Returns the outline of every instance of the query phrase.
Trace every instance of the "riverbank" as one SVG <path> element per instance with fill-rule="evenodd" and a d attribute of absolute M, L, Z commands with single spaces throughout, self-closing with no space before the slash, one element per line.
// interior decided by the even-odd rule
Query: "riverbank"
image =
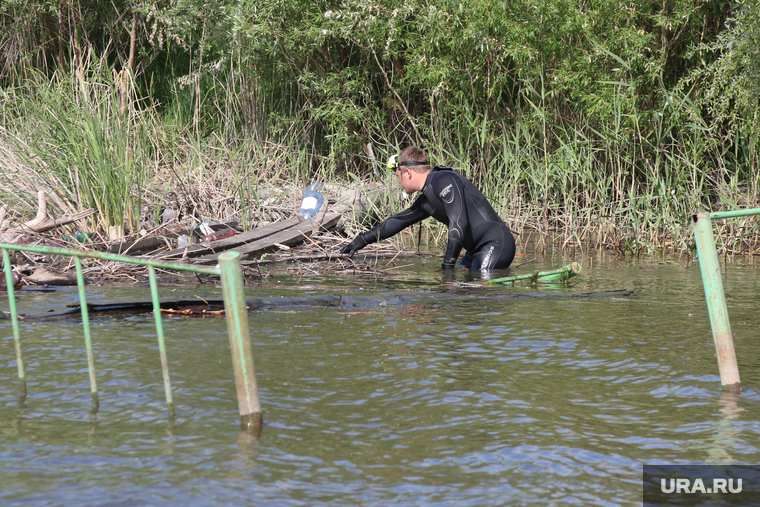
<path fill-rule="evenodd" d="M 94 234 L 100 242 L 134 241 L 173 223 L 189 229 L 207 221 L 234 222 L 242 232 L 294 217 L 305 187 L 315 181 L 326 185 L 332 205 L 359 206 L 361 218 L 343 221 L 335 233 L 349 237 L 411 204 L 401 194 L 395 176 L 383 169 L 385 160 L 401 147 L 414 143 L 426 148 L 432 163 L 456 168 L 480 188 L 506 223 L 525 241 L 543 248 L 551 244 L 616 251 L 626 255 L 672 254 L 693 256 L 694 244 L 690 218 L 695 212 L 760 207 L 760 183 L 752 162 L 729 159 L 728 147 L 716 152 L 715 143 L 700 140 L 705 130 L 679 131 L 683 117 L 659 118 L 682 135 L 677 142 L 647 139 L 640 132 L 602 129 L 590 124 L 536 123 L 552 116 L 551 104 L 538 105 L 514 121 L 506 117 L 494 122 L 472 119 L 483 128 L 475 132 L 455 126 L 419 136 L 373 133 L 353 148 L 327 152 L 310 142 L 296 120 L 275 125 L 268 118 L 249 124 L 210 120 L 205 131 L 176 104 L 149 107 L 137 100 L 123 104 L 114 98 L 115 83 L 105 74 L 88 75 L 86 88 L 79 77 L 61 75 L 51 79 L 32 73 L 22 86 L 5 89 L 0 112 L 0 202 L 9 204 L 4 229 L 33 220 L 38 210 L 38 192 L 46 193 L 48 212 L 53 219 L 93 212 L 88 216 L 45 237 L 56 241 L 79 232 Z M 758 222 L 747 217 L 716 224 L 719 253 L 731 255 L 758 254 Z M 435 250 L 445 239 L 446 227 L 429 220 L 422 225 L 421 240 L 426 250 Z M 391 241 L 406 250 L 418 241 L 407 234 Z M 226 96 L 235 105 L 235 95 Z"/>
<path fill-rule="evenodd" d="M 35 219 L 22 210 L 8 209 L 0 231 L 3 242 L 76 248 L 138 256 L 172 262 L 213 262 L 214 256 L 228 248 L 247 249 L 244 262 L 244 276 L 251 280 L 266 278 L 268 265 L 290 262 L 289 273 L 344 274 L 382 276 L 403 257 L 439 256 L 446 242 L 446 227 L 432 220 L 410 228 L 395 237 L 364 249 L 356 261 L 339 254 L 341 248 L 357 234 L 378 220 L 408 206 L 413 198 L 400 193 L 388 173 L 384 183 L 324 184 L 319 187 L 325 199 L 322 213 L 303 226 L 297 218 L 305 186 L 282 182 L 279 186 L 260 186 L 256 204 L 243 211 L 235 196 L 226 196 L 227 209 L 223 215 L 209 216 L 211 200 L 184 194 L 178 184 L 155 202 L 145 204 L 140 217 L 140 231 L 118 235 L 112 226 L 108 232 L 98 225 L 100 219 L 95 211 L 76 221 L 36 232 L 28 227 L 42 216 L 51 214 L 55 206 L 37 210 Z M 515 206 L 498 208 L 503 218 L 517 234 L 518 252 L 526 256 L 545 253 L 547 249 L 597 249 L 621 256 L 664 255 L 690 259 L 694 254 L 691 228 L 688 222 L 679 229 L 671 225 L 670 231 L 648 229 L 645 223 L 638 229 L 615 220 L 615 216 L 562 216 L 536 206 L 517 202 Z M 28 285 L 67 285 L 75 283 L 71 260 L 52 256 L 15 252 L 11 262 Z M 757 235 L 751 234 L 754 226 L 749 218 L 715 224 L 720 254 L 727 255 L 756 255 L 758 251 Z M 145 267 L 118 265 L 112 262 L 84 259 L 84 272 L 89 284 L 120 283 L 148 283 Z M 161 281 L 166 284 L 212 283 L 199 278 L 164 274 Z M 59 203 L 61 199 L 54 190 L 39 203 Z M 295 230 L 288 236 L 283 236 L 282 230 Z M 259 233 L 269 228 L 278 234 Z M 326 215 L 331 221 L 319 226 Z"/>
<path fill-rule="evenodd" d="M 32 4 L 10 8 L 0 29 L 19 51 L 7 53 L 0 75 L 0 202 L 9 204 L 9 219 L 33 218 L 39 190 L 47 193 L 53 217 L 95 212 L 66 233 L 89 232 L 112 240 L 146 234 L 164 225 L 165 212 L 193 227 L 208 220 L 239 222 L 242 232 L 292 217 L 304 187 L 315 181 L 356 189 L 378 184 L 386 193 L 352 229 L 337 232 L 349 236 L 409 204 L 396 196 L 396 179 L 383 169 L 385 160 L 408 145 L 421 146 L 434 164 L 454 167 L 479 187 L 512 229 L 541 247 L 551 244 L 618 251 L 624 255 L 694 254 L 690 218 L 696 212 L 760 207 L 757 71 L 751 66 L 759 6 L 732 3 L 716 8 L 686 3 L 654 21 L 630 12 L 649 12 L 650 6 L 610 5 L 608 12 L 522 9 L 521 15 L 482 16 L 505 7 L 497 1 L 454 14 L 447 6 L 431 12 L 426 4 L 366 9 L 350 5 L 322 13 L 323 6 L 309 2 L 288 13 L 235 6 L 214 10 L 213 19 L 193 10 L 146 13 L 142 8 L 94 9 Z M 757 254 L 759 227 L 751 218 L 717 224 L 718 247 L 726 254 Z M 445 227 L 426 222 L 421 233 L 434 246 L 445 236 Z M 560 24 L 550 21 L 552 13 L 562 12 Z M 540 15 L 532 24 L 523 15 Z M 552 30 L 534 30 L 548 22 Z M 578 39 L 575 33 L 597 34 Z"/>

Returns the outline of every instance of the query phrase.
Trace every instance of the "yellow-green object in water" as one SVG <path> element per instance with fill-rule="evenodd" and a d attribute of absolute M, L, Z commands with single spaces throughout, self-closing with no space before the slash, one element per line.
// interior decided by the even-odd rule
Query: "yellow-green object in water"
<path fill-rule="evenodd" d="M 536 271 L 532 274 L 520 275 L 489 280 L 484 283 L 491 285 L 500 285 L 513 284 L 518 281 L 529 280 L 531 284 L 546 283 L 565 283 L 571 278 L 581 273 L 581 264 L 574 262 L 556 270 L 542 272 Z"/>

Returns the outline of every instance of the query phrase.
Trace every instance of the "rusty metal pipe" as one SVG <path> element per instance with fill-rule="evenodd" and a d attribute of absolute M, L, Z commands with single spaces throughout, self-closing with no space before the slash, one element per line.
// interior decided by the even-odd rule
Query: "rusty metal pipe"
<path fill-rule="evenodd" d="M 714 341 L 722 385 L 726 390 L 740 392 L 741 384 L 722 281 L 719 262 L 709 213 L 700 213 L 693 216 L 694 228 L 699 261 L 708 310 Z"/>
<path fill-rule="evenodd" d="M 244 281 L 240 265 L 240 252 L 224 252 L 219 257 L 219 261 L 226 317 L 236 384 L 239 409 L 241 420 L 241 427 L 244 431 L 255 432 L 261 431 L 263 421 L 255 372 L 249 329 L 247 307 L 244 290 Z"/>

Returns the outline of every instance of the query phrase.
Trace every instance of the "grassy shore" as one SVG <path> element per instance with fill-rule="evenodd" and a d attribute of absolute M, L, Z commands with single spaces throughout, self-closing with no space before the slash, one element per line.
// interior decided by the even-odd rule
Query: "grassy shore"
<path fill-rule="evenodd" d="M 357 187 L 380 180 L 390 191 L 373 215 L 377 219 L 404 208 L 393 175 L 383 169 L 386 158 L 404 145 L 397 133 L 375 132 L 370 141 L 379 171 L 375 171 L 368 150 L 360 147 L 350 154 L 326 151 L 308 135 L 314 132 L 301 123 L 281 124 L 262 113 L 251 116 L 251 111 L 266 111 L 270 105 L 260 98 L 248 103 L 230 89 L 211 95 L 200 113 L 188 104 L 192 96 L 178 90 L 173 104 L 157 105 L 146 99 L 123 102 L 118 84 L 105 71 L 82 80 L 74 76 L 47 78 L 32 74 L 21 87 L 3 90 L 0 99 L 0 196 L 12 212 L 8 217 L 17 220 L 34 213 L 38 189 L 55 194 L 50 211 L 56 215 L 94 207 L 99 212 L 87 221 L 87 229 L 103 231 L 119 225 L 128 233 L 156 226 L 165 207 L 173 207 L 195 219 L 240 220 L 247 229 L 272 217 L 272 210 L 293 210 L 301 189 L 313 180 Z M 458 116 L 416 126 L 424 136 L 420 143 L 435 164 L 452 166 L 476 182 L 511 228 L 542 243 L 555 242 L 640 254 L 668 251 L 688 255 L 694 248 L 689 216 L 698 211 L 760 206 L 757 173 L 731 165 L 738 159 L 708 136 L 708 127 L 686 98 L 673 101 L 669 110 L 652 119 L 620 114 L 618 121 L 601 130 L 583 117 L 564 122 L 549 98 L 538 93 L 531 111 L 510 123 L 489 120 L 487 112 L 467 108 Z M 750 218 L 721 223 L 717 232 L 719 246 L 731 253 L 757 253 L 757 224 Z M 445 227 L 428 220 L 424 225 L 427 244 L 445 241 Z M 347 232 L 352 233 L 369 224 L 355 224 Z"/>

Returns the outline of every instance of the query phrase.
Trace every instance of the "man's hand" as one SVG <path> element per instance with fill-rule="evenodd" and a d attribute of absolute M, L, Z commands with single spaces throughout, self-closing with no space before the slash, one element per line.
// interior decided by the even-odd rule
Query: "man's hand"
<path fill-rule="evenodd" d="M 360 234 L 350 243 L 343 248 L 340 252 L 342 254 L 348 254 L 348 258 L 352 258 L 357 251 L 367 246 L 367 242 L 364 240 L 363 235 Z"/>

